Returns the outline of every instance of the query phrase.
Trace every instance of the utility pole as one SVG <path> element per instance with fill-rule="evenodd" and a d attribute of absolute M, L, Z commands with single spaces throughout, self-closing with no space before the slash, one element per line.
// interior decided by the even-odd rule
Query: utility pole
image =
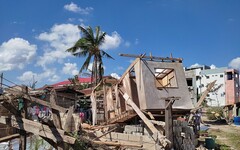
<path fill-rule="evenodd" d="M 2 89 L 3 81 L 3 73 L 1 73 L 0 79 L 1 77 L 0 82 L 0 95 L 4 94 L 3 93 L 3 87 Z"/>

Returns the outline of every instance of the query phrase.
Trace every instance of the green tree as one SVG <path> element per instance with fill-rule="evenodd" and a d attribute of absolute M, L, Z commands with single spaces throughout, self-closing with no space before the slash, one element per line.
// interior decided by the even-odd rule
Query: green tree
<path fill-rule="evenodd" d="M 74 44 L 74 46 L 66 50 L 67 52 L 71 52 L 74 56 L 81 57 L 86 57 L 86 59 L 81 68 L 79 72 L 81 73 L 83 70 L 87 70 L 91 62 L 92 59 L 93 61 L 91 76 L 93 82 L 94 80 L 95 85 L 97 85 L 101 80 L 104 73 L 103 63 L 102 58 L 104 57 L 113 59 L 113 57 L 112 57 L 104 51 L 100 49 L 101 44 L 103 43 L 105 38 L 106 32 L 103 32 L 101 31 L 99 26 L 98 25 L 95 29 L 95 34 L 93 31 L 91 27 L 89 26 L 85 28 L 81 26 L 78 26 L 78 27 L 82 33 L 82 37 Z"/>

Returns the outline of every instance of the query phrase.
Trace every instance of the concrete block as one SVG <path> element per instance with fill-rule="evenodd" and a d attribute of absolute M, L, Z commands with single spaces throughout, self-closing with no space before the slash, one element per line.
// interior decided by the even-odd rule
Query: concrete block
<path fill-rule="evenodd" d="M 95 131 L 95 135 L 98 137 L 104 134 L 100 131 Z"/>
<path fill-rule="evenodd" d="M 128 141 L 129 139 L 129 135 L 128 134 L 118 133 L 118 135 L 117 135 L 119 140 L 121 140 Z"/>
<path fill-rule="evenodd" d="M 155 144 L 155 142 L 151 137 L 147 136 L 142 136 L 142 139 L 143 143 L 150 143 Z"/>
<path fill-rule="evenodd" d="M 112 132 L 109 134 L 112 140 L 117 140 L 118 138 L 118 133 Z"/>
<path fill-rule="evenodd" d="M 128 137 L 129 135 L 129 141 L 141 142 L 141 136 L 137 135 L 130 135 L 129 133 Z"/>
<path fill-rule="evenodd" d="M 155 144 L 145 143 L 143 143 L 143 145 L 142 149 L 147 150 L 156 150 Z"/>

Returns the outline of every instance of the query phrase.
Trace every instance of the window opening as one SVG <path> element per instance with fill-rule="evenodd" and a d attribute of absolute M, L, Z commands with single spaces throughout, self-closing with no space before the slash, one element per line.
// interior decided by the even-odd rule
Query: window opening
<path fill-rule="evenodd" d="M 233 79 L 233 75 L 232 72 L 227 72 L 227 80 L 232 80 Z"/>
<path fill-rule="evenodd" d="M 158 88 L 167 87 L 177 87 L 177 82 L 175 73 L 174 69 L 166 68 L 155 68 L 156 87 Z"/>
<path fill-rule="evenodd" d="M 193 86 L 193 83 L 192 78 L 188 78 L 186 79 L 187 81 L 187 85 L 189 86 Z"/>

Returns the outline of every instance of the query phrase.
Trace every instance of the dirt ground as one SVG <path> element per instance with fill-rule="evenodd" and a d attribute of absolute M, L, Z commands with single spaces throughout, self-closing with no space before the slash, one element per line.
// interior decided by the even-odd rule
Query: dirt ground
<path fill-rule="evenodd" d="M 226 120 L 208 121 L 210 120 L 206 121 L 206 120 L 203 122 L 207 124 L 209 128 L 207 132 L 207 136 L 213 136 L 211 137 L 215 138 L 216 146 L 216 150 L 240 150 L 240 126 L 236 126 L 232 124 L 233 125 L 229 125 L 224 121 Z M 201 138 L 204 139 L 204 136 L 201 136 Z"/>

